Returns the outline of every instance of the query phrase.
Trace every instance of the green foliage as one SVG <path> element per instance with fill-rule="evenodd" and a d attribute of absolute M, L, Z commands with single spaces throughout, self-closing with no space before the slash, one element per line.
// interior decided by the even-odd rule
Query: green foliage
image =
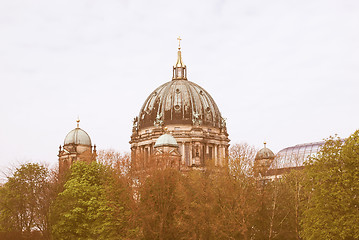
<path fill-rule="evenodd" d="M 111 173 L 108 169 L 102 165 L 95 162 L 89 164 L 82 162 L 78 162 L 71 167 L 71 174 L 68 181 L 64 184 L 64 191 L 59 194 L 51 209 L 51 216 L 53 239 L 119 239 L 125 235 L 123 228 L 126 224 L 126 214 L 121 200 L 118 201 L 108 198 L 106 193 L 116 186 Z"/>
<path fill-rule="evenodd" d="M 304 213 L 302 224 L 303 229 L 302 236 L 306 239 L 359 239 L 359 164 L 359 131 L 357 131 L 344 142 L 338 138 L 336 139 L 332 138 L 328 139 L 318 156 L 310 161 L 306 167 L 306 188 L 309 193 L 309 201 Z"/>
<path fill-rule="evenodd" d="M 31 230 L 36 230 L 41 231 L 45 236 L 48 228 L 47 214 L 49 203 L 47 197 L 49 193 L 49 183 L 48 179 L 49 175 L 48 169 L 41 165 L 33 163 L 28 163 L 20 166 L 8 180 L 0 190 L 0 231 L 7 232 L 16 232 L 22 235 L 30 235 Z"/>

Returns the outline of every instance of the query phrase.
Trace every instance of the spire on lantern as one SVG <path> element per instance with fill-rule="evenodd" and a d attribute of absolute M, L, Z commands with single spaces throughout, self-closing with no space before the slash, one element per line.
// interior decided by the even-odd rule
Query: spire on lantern
<path fill-rule="evenodd" d="M 80 121 L 79 116 L 77 120 L 76 119 L 77 124 L 77 128 L 79 128 L 79 125 Z"/>
<path fill-rule="evenodd" d="M 186 80 L 187 78 L 187 76 L 186 65 L 184 65 L 182 59 L 181 54 L 181 50 L 180 41 L 182 40 L 179 36 L 177 39 L 179 42 L 178 49 L 178 53 L 176 65 L 173 68 L 173 80 Z"/>

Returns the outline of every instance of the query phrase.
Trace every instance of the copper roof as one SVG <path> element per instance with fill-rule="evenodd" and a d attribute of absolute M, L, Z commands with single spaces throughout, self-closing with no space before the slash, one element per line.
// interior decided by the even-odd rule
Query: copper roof
<path fill-rule="evenodd" d="M 177 80 L 173 81 L 170 81 L 160 86 L 151 93 L 143 105 L 139 114 L 139 129 L 146 127 L 153 126 L 157 123 L 165 125 L 173 123 L 176 124 L 178 123 L 183 124 L 202 125 L 220 128 L 221 127 L 222 119 L 221 114 L 215 102 L 208 92 L 198 85 L 188 80 Z"/>

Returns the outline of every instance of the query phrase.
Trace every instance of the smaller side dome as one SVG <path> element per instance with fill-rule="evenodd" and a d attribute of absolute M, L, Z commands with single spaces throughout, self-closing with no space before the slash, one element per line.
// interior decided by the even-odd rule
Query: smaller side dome
<path fill-rule="evenodd" d="M 263 148 L 257 152 L 256 157 L 255 155 L 255 160 L 267 159 L 271 159 L 271 160 L 275 158 L 275 156 L 273 152 L 268 148 L 266 147 L 266 143 L 264 143 L 264 148 Z"/>
<path fill-rule="evenodd" d="M 67 134 L 64 141 L 64 145 L 74 144 L 79 145 L 83 145 L 92 146 L 91 144 L 91 140 L 89 136 L 85 131 L 80 128 L 79 127 L 79 120 L 77 120 L 77 127 L 71 131 Z"/>
<path fill-rule="evenodd" d="M 161 147 L 161 146 L 178 147 L 177 141 L 175 139 L 171 134 L 166 134 L 168 133 L 161 135 L 157 140 L 154 146 L 154 148 Z"/>

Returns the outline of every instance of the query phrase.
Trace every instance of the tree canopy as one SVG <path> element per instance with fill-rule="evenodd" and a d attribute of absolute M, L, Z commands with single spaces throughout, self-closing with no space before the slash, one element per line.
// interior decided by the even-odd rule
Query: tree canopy
<path fill-rule="evenodd" d="M 50 191 L 49 178 L 49 172 L 47 168 L 39 164 L 33 163 L 28 163 L 22 165 L 16 169 L 12 176 L 8 176 L 8 180 L 0 190 L 0 231 L 5 232 L 11 232 L 18 238 L 29 236 L 33 230 L 42 232 L 43 235 L 48 235 L 48 215 Z"/>
<path fill-rule="evenodd" d="M 302 221 L 303 230 L 301 235 L 306 239 L 359 239 L 359 141 L 359 130 L 345 140 L 338 138 L 329 138 L 318 155 L 310 160 L 306 167 L 306 180 L 305 178 L 306 189 L 309 194 L 309 199 L 305 209 Z"/>
<path fill-rule="evenodd" d="M 119 199 L 118 203 L 108 197 L 107 191 L 115 190 L 117 192 L 119 190 L 112 187 L 121 187 L 113 181 L 111 172 L 104 165 L 94 162 L 90 164 L 82 162 L 77 162 L 71 168 L 71 174 L 64 186 L 64 191 L 59 194 L 52 207 L 51 211 L 52 233 L 54 239 L 118 239 L 125 236 L 127 233 L 122 231 L 126 222 L 126 212 L 123 205 L 124 199 Z"/>
<path fill-rule="evenodd" d="M 198 169 L 188 169 L 182 172 L 170 167 L 158 167 L 154 164 L 147 168 L 137 168 L 132 165 L 129 156 L 110 151 L 102 151 L 97 162 L 87 163 L 78 161 L 72 165 L 65 179 L 57 179 L 53 171 L 39 164 L 32 163 L 24 164 L 15 170 L 6 183 L 0 187 L 0 239 L 7 239 L 180 239 L 286 239 L 359 239 L 359 144 L 359 130 L 346 139 L 329 138 L 319 153 L 308 161 L 305 167 L 285 173 L 280 178 L 269 180 L 255 174 L 253 161 L 256 150 L 247 144 L 233 145 L 230 151 L 230 157 L 224 166 L 215 166 L 214 162 L 206 162 L 206 168 Z"/>

